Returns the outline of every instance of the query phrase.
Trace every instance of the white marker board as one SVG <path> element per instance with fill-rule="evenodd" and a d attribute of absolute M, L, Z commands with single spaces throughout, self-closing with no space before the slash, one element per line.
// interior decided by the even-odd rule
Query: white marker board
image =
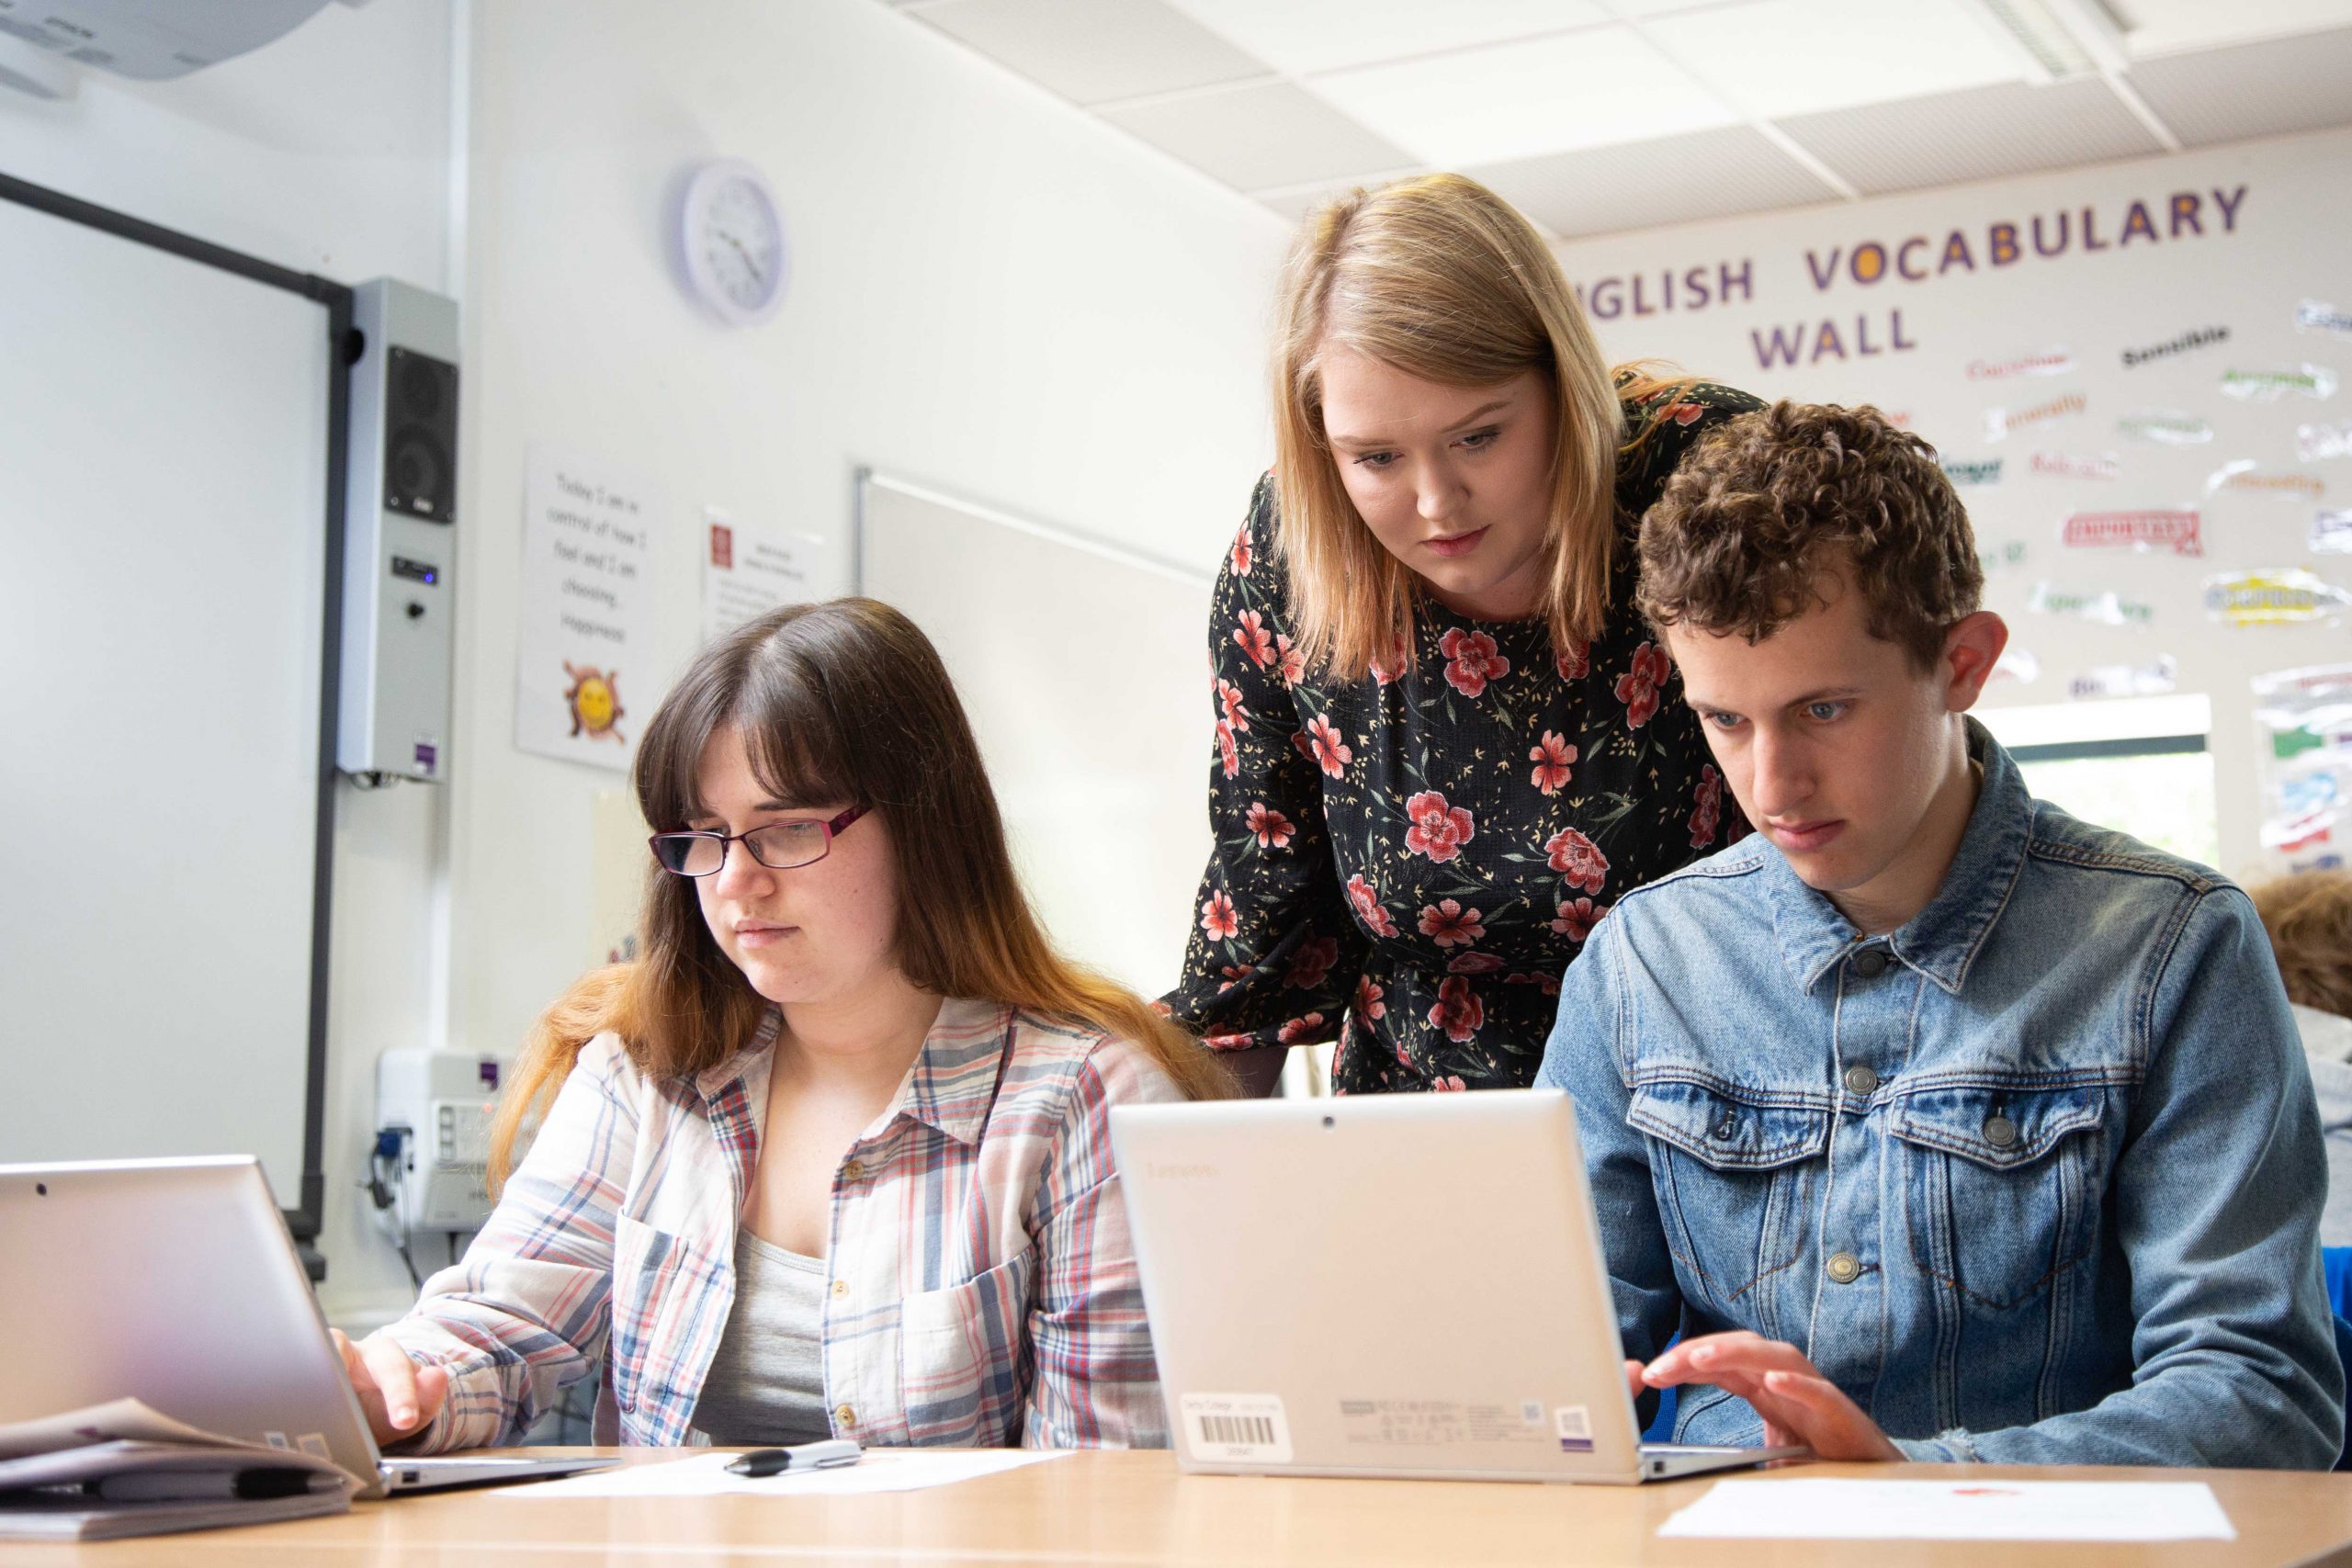
<path fill-rule="evenodd" d="M 907 481 L 865 472 L 858 479 L 859 591 L 903 610 L 936 644 L 977 732 L 1026 888 L 1060 949 L 1153 998 L 1178 978 L 1196 887 L 1212 844 L 1204 801 L 1214 726 L 1205 640 L 1214 574 L 1165 563 Z"/>
<path fill-rule="evenodd" d="M 299 296 L 11 203 L 0 203 L 0 1161 L 241 1153 L 258 1155 L 281 1204 L 300 1204 L 309 1052 L 324 572 L 329 338 L 322 307 Z"/>

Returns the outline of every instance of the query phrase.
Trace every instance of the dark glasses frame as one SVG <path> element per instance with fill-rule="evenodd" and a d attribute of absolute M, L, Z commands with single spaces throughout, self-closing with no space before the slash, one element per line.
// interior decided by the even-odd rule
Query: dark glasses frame
<path fill-rule="evenodd" d="M 707 830 L 684 830 L 653 834 L 647 842 L 660 868 L 673 874 L 694 879 L 717 874 L 724 869 L 729 844 L 741 841 L 757 863 L 769 870 L 794 869 L 819 862 L 829 853 L 833 838 L 867 813 L 868 807 L 855 805 L 829 820 L 812 825 L 822 829 L 822 845 L 816 856 L 778 866 L 764 860 L 750 841 L 753 836 L 778 827 L 806 827 L 813 824 L 766 824 L 740 834 L 728 834 Z M 719 849 L 719 863 L 707 872 L 691 873 L 672 865 L 664 853 L 664 844 L 676 846 L 676 859 L 682 863 L 695 843 L 715 840 Z"/>

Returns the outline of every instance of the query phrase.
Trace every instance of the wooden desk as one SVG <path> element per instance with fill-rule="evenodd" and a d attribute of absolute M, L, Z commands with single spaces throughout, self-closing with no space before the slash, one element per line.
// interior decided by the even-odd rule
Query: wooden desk
<path fill-rule="evenodd" d="M 0 1547 L 6 1563 L 169 1564 L 175 1568 L 412 1563 L 557 1565 L 738 1562 L 959 1564 L 1057 1563 L 1311 1564 L 1360 1568 L 1386 1564 L 1687 1564 L 1713 1568 L 1833 1568 L 1845 1563 L 2171 1564 L 2214 1568 L 2311 1562 L 2352 1541 L 2352 1475 L 2104 1469 L 2035 1471 L 1940 1466 L 1793 1466 L 1737 1475 L 2207 1480 L 2239 1532 L 2238 1540 L 2132 1545 L 1657 1540 L 1657 1526 L 1719 1478 L 1628 1487 L 1183 1476 L 1168 1453 L 1091 1452 L 931 1491 L 851 1497 L 540 1501 L 481 1491 L 359 1505 L 346 1517 L 80 1547 Z"/>

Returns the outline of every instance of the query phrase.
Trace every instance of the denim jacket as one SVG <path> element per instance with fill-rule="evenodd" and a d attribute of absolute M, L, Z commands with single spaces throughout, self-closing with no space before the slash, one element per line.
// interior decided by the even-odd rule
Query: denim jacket
<path fill-rule="evenodd" d="M 1956 859 L 1929 905 L 1894 932 L 1866 940 L 1758 834 L 1621 899 L 1568 972 L 1539 1082 L 1574 1095 L 1628 1357 L 1648 1359 L 1673 1336 L 1743 1328 L 1795 1344 L 1914 1460 L 2328 1468 L 2344 1441 L 2344 1391 L 2316 1236 L 2327 1180 L 2312 1086 L 2273 958 L 2249 899 L 2215 874 L 2032 800 L 2007 753 L 1970 721 L 1983 784 Z M 1678 1440 L 1754 1444 L 1762 1422 L 1748 1404 L 1716 1387 L 1682 1390 Z"/>

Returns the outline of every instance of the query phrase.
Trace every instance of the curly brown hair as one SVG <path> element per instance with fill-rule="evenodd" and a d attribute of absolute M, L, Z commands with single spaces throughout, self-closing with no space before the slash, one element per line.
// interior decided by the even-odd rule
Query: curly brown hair
<path fill-rule="evenodd" d="M 1822 574 L 1838 571 L 1864 594 L 1871 635 L 1903 646 L 1923 670 L 1935 665 L 1950 627 L 1979 608 L 1984 579 L 1967 514 L 1928 442 L 1896 428 L 1878 409 L 1782 401 L 1728 420 L 1701 438 L 1645 514 L 1640 528 L 1638 606 L 1656 629 L 1684 624 L 1714 635 L 1741 634 L 1752 645 L 1822 603 Z"/>
<path fill-rule="evenodd" d="M 2251 895 L 2273 946 L 2289 998 L 2298 1004 L 2335 1014 L 2352 1016 L 2352 871 L 2308 872 L 2277 879 L 2253 890 Z"/>

